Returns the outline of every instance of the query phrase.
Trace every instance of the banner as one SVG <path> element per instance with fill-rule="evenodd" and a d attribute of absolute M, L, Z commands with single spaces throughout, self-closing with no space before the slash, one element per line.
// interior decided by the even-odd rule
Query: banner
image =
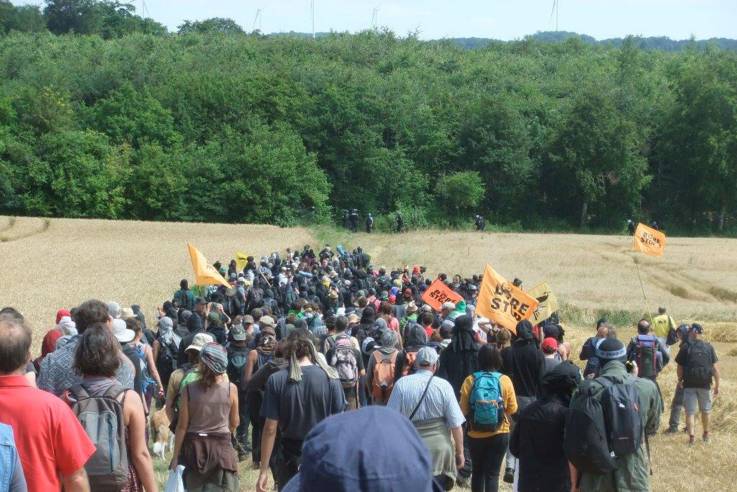
<path fill-rule="evenodd" d="M 634 235 L 634 250 L 639 251 L 651 256 L 663 256 L 666 241 L 666 237 L 664 233 L 649 227 L 641 223 L 639 223 Z"/>
<path fill-rule="evenodd" d="M 203 254 L 195 247 L 188 243 L 188 249 L 192 264 L 194 275 L 195 273 L 195 285 L 222 285 L 226 287 L 230 287 L 230 285 L 213 266 L 209 264 Z"/>
<path fill-rule="evenodd" d="M 441 311 L 442 304 L 449 301 L 455 304 L 462 300 L 462 296 L 458 294 L 447 286 L 445 284 L 442 280 L 438 278 L 434 281 L 422 295 L 422 300 L 429 305 L 436 311 Z"/>
<path fill-rule="evenodd" d="M 527 292 L 531 296 L 535 298 L 539 303 L 537 309 L 535 309 L 530 321 L 535 325 L 539 324 L 547 319 L 559 309 L 557 299 L 550 288 L 547 283 L 542 283 Z"/>
<path fill-rule="evenodd" d="M 236 252 L 236 267 L 239 273 L 242 272 L 248 260 L 248 256 L 246 253 L 240 252 Z"/>
<path fill-rule="evenodd" d="M 494 323 L 516 333 L 516 326 L 519 321 L 531 318 L 539 303 L 536 299 L 506 280 L 487 263 L 476 306 L 476 314 L 489 318 Z"/>

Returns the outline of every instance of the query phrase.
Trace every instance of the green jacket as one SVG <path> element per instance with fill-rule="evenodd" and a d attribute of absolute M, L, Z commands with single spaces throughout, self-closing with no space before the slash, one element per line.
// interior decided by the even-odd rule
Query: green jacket
<path fill-rule="evenodd" d="M 650 465 L 644 437 L 639 452 L 620 458 L 617 470 L 605 475 L 583 474 L 580 483 L 580 492 L 646 492 L 650 490 Z M 618 361 L 611 361 L 606 364 L 601 372 L 600 376 L 607 376 L 619 382 L 629 379 L 634 379 L 636 388 L 640 396 L 640 415 L 642 419 L 645 432 L 649 434 L 656 432 L 659 426 L 660 415 L 663 410 L 663 403 L 658 389 L 654 382 L 648 379 L 635 377 L 627 373 L 624 364 Z M 603 386 L 593 382 L 594 396 L 599 399 L 603 391 Z M 581 384 L 592 384 L 589 380 Z M 572 398 L 578 397 L 577 393 Z"/>

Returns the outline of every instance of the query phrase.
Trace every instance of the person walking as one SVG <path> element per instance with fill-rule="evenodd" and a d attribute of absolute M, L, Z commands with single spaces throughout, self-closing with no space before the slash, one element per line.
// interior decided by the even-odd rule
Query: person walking
<path fill-rule="evenodd" d="M 0 423 L 0 492 L 26 492 L 28 489 L 23 469 L 15 442 L 12 426 Z"/>
<path fill-rule="evenodd" d="M 666 347 L 666 352 L 668 349 L 667 341 L 670 331 L 676 329 L 676 324 L 672 317 L 668 314 L 665 307 L 658 307 L 658 315 L 652 318 L 652 329 L 653 333 L 660 341 L 663 347 Z"/>
<path fill-rule="evenodd" d="M 153 469 L 153 465 L 146 441 L 146 416 L 144 410 L 144 403 L 138 393 L 132 390 L 126 390 L 114 377 L 121 362 L 120 355 L 120 345 L 105 324 L 98 323 L 86 329 L 81 337 L 75 353 L 74 368 L 82 375 L 82 381 L 70 389 L 66 397 L 83 425 L 90 426 L 89 414 L 94 412 L 94 406 L 88 402 L 95 401 L 113 400 L 119 404 L 124 428 L 123 438 L 127 456 L 128 470 L 124 470 L 123 483 L 119 483 L 121 492 L 158 491 Z M 110 442 L 101 440 L 103 436 L 97 433 L 98 426 L 85 427 L 88 432 L 93 432 L 90 438 L 97 441 L 98 453 L 86 464 L 91 490 L 101 489 L 110 484 L 111 479 L 108 465 L 115 465 L 110 456 L 101 451 L 101 446 L 108 446 Z M 98 415 L 102 419 L 103 413 Z M 101 469 L 107 470 L 101 473 Z"/>
<path fill-rule="evenodd" d="M 681 348 L 676 358 L 678 379 L 678 386 L 683 388 L 683 401 L 686 412 L 686 423 L 690 446 L 694 444 L 694 423 L 697 410 L 701 413 L 703 431 L 702 438 L 705 443 L 709 443 L 709 433 L 710 415 L 712 407 L 712 383 L 713 385 L 713 398 L 719 394 L 720 377 L 717 355 L 712 345 L 702 339 L 703 329 L 700 324 L 693 323 L 689 332 L 689 342 Z"/>
<path fill-rule="evenodd" d="M 542 397 L 520 412 L 512 434 L 509 447 L 511 452 L 518 460 L 518 472 L 517 491 L 522 492 L 571 492 L 571 477 L 568 461 L 564 453 L 563 444 L 566 418 L 571 397 L 581 380 L 580 370 L 571 362 L 566 361 L 558 364 L 546 373 L 542 382 Z"/>
<path fill-rule="evenodd" d="M 274 479 L 280 491 L 296 473 L 301 462 L 303 441 L 315 425 L 329 416 L 344 411 L 346 404 L 342 386 L 334 369 L 328 366 L 323 357 L 319 357 L 308 335 L 297 332 L 288 342 L 285 351 L 285 355 L 289 362 L 288 368 L 278 371 L 269 377 L 259 415 L 265 420 L 261 442 L 260 466 L 257 487 L 257 492 L 266 492 L 268 488 L 268 473 L 271 457 L 275 447 L 277 430 L 280 434 L 275 465 L 276 473 Z"/>
<path fill-rule="evenodd" d="M 69 407 L 61 400 L 48 392 L 32 387 L 25 377 L 26 367 L 30 359 L 30 351 L 32 340 L 31 330 L 24 320 L 11 315 L 0 314 L 0 421 L 12 428 L 15 439 L 15 444 L 24 472 L 29 492 L 59 491 L 62 487 L 67 492 L 86 492 L 90 490 L 84 465 L 95 452 L 95 447 Z M 7 476 L 1 475 L 0 484 Z"/>
<path fill-rule="evenodd" d="M 445 490 L 451 490 L 456 480 L 456 469 L 463 467 L 465 462 L 462 424 L 465 420 L 449 381 L 435 377 L 439 358 L 437 351 L 430 347 L 423 347 L 418 351 L 415 363 L 417 369 L 415 373 L 401 378 L 396 383 L 386 406 L 403 414 L 413 423 L 429 450 L 432 458 L 434 479 L 444 485 Z"/>
<path fill-rule="evenodd" d="M 595 355 L 601 363 L 600 375 L 592 380 L 585 380 L 574 395 L 569 406 L 573 409 L 581 407 L 579 400 L 590 398 L 598 401 L 600 405 L 606 406 L 604 396 L 613 394 L 622 395 L 633 396 L 636 401 L 624 400 L 619 408 L 625 410 L 632 408 L 637 412 L 636 420 L 641 424 L 640 435 L 627 435 L 628 440 L 623 442 L 632 444 L 635 449 L 631 452 L 617 456 L 613 463 L 614 468 L 610 472 L 600 473 L 583 472 L 579 470 L 575 481 L 579 486 L 581 492 L 613 492 L 625 490 L 643 492 L 650 490 L 650 470 L 646 436 L 653 433 L 657 430 L 662 409 L 662 401 L 657 387 L 652 380 L 628 374 L 625 364 L 626 360 L 626 350 L 623 343 L 615 338 L 606 338 L 599 344 Z M 605 429 L 613 428 L 624 421 L 616 422 L 605 418 Z M 620 424 L 615 430 L 619 433 L 635 432 L 637 428 L 628 428 L 622 429 Z M 607 457 L 613 450 L 615 443 L 608 441 Z M 633 389 L 634 393 L 629 392 L 628 385 Z M 572 436 L 577 434 L 571 429 Z"/>
<path fill-rule="evenodd" d="M 638 377 L 644 377 L 656 381 L 657 376 L 670 361 L 669 353 L 664 341 L 650 333 L 650 324 L 647 320 L 643 319 L 638 322 L 637 329 L 638 333 L 630 342 L 627 348 L 627 360 L 637 363 L 637 373 Z"/>
<path fill-rule="evenodd" d="M 684 409 L 684 403 L 683 398 L 684 388 L 677 381 L 671 405 L 668 429 L 664 432 L 667 434 L 677 433 L 680 421 L 680 416 Z M 676 339 L 680 342 L 679 346 L 679 350 L 683 348 L 689 341 L 689 332 L 691 328 L 688 324 L 681 324 L 676 330 Z"/>
<path fill-rule="evenodd" d="M 541 395 L 542 378 L 545 373 L 545 359 L 542 351 L 537 348 L 536 341 L 532 329 L 532 325 L 527 319 L 518 323 L 516 328 L 517 338 L 513 343 L 509 352 L 509 365 L 508 372 L 511 376 L 517 401 L 518 409 L 523 410 Z M 516 466 L 516 459 L 512 453 L 507 453 L 504 481 L 508 483 L 513 483 Z"/>
<path fill-rule="evenodd" d="M 184 484 L 187 491 L 194 492 L 203 492 L 213 490 L 235 492 L 239 490 L 238 459 L 231 442 L 231 435 L 236 431 L 239 421 L 237 388 L 226 378 L 228 360 L 225 348 L 215 343 L 209 343 L 201 349 L 198 370 L 200 379 L 183 388 L 178 422 L 176 430 L 174 456 L 169 468 L 174 470 L 179 463 L 185 467 Z"/>

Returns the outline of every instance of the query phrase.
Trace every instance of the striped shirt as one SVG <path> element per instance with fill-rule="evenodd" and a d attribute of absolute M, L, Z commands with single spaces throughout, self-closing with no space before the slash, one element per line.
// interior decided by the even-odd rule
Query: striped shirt
<path fill-rule="evenodd" d="M 432 381 L 425 397 L 414 416 L 412 420 L 416 422 L 432 419 L 443 418 L 448 428 L 458 427 L 464 423 L 465 419 L 458 403 L 453 389 L 449 382 L 436 376 Z M 387 405 L 388 407 L 398 411 L 409 418 L 420 399 L 426 387 L 428 380 L 432 375 L 431 371 L 420 369 L 415 374 L 403 377 L 396 382 Z"/>

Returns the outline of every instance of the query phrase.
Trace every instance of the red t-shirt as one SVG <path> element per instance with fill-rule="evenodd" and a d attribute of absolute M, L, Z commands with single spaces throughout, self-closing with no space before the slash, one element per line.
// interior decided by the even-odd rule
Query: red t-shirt
<path fill-rule="evenodd" d="M 10 425 L 13 429 L 15 439 L 28 487 L 29 492 L 39 492 L 58 491 L 62 488 L 58 475 L 68 475 L 82 468 L 96 449 L 70 408 L 62 400 L 47 392 L 31 387 L 24 376 L 0 376 L 0 422 Z"/>

